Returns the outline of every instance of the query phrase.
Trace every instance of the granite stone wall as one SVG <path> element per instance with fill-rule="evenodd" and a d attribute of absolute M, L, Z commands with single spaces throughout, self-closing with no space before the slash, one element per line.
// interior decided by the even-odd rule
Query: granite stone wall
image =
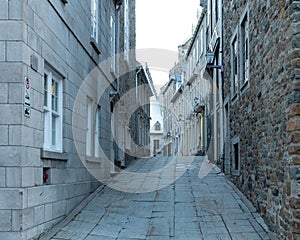
<path fill-rule="evenodd" d="M 254 204 L 267 222 L 270 228 L 279 239 L 300 239 L 300 162 L 299 158 L 300 150 L 299 140 L 300 136 L 300 96 L 299 92 L 300 62 L 299 58 L 300 38 L 300 1 L 290 0 L 275 1 L 267 0 L 224 0 L 223 4 L 224 24 L 223 22 L 224 42 L 224 89 L 225 97 L 229 97 L 230 140 L 239 139 L 239 145 L 240 169 L 235 172 L 233 148 L 227 149 L 231 154 L 231 176 L 234 182 Z M 240 41 L 240 18 L 246 8 L 249 13 L 250 78 L 247 86 L 243 88 L 240 84 L 237 97 L 233 100 L 231 90 L 231 39 L 236 29 L 239 41 Z"/>
<path fill-rule="evenodd" d="M 79 158 L 74 144 L 72 130 L 72 116 L 75 97 L 82 82 L 96 65 L 110 57 L 110 16 L 115 13 L 114 0 L 99 1 L 99 40 L 96 47 L 91 42 L 90 1 L 83 1 L 77 0 L 65 2 L 60 0 L 39 1 L 33 0 L 0 0 L 0 90 L 0 206 L 0 239 L 32 239 L 47 230 L 60 221 L 94 190 L 99 186 L 99 182 L 95 180 L 83 165 Z M 63 140 L 63 149 L 62 153 L 43 151 L 44 133 L 43 113 L 44 109 L 44 72 L 46 66 L 54 70 L 62 77 L 63 87 Z M 111 113 L 109 91 L 109 87 L 100 100 L 101 111 L 100 138 L 101 145 L 106 155 L 111 156 Z M 24 116 L 24 77 L 30 77 L 31 113 L 30 117 Z M 96 163 L 92 163 L 103 175 L 109 174 L 110 169 Z M 46 170 L 49 177 L 48 181 L 43 181 L 43 174 Z M 103 81 L 107 81 L 107 76 L 103 73 L 100 77 Z M 32 57 L 36 58 L 37 66 L 33 66 Z M 86 126 L 80 126 L 85 136 Z"/>

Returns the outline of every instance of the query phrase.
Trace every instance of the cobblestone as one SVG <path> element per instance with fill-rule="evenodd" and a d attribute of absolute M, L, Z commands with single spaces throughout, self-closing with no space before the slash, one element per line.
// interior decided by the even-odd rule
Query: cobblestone
<path fill-rule="evenodd" d="M 197 157 L 181 178 L 167 187 L 154 192 L 135 194 L 117 191 L 106 187 L 71 221 L 58 232 L 51 240 L 81 239 L 88 240 L 123 240 L 127 239 L 166 240 L 203 240 L 238 240 L 242 239 L 257 240 L 269 240 L 268 233 L 262 220 L 254 210 L 248 208 L 249 203 L 244 203 L 240 193 L 215 166 L 205 178 L 199 178 L 198 174 L 203 161 L 202 157 Z M 137 160 L 132 163 L 128 171 L 145 172 L 145 168 L 150 171 L 149 165 L 158 166 L 157 161 L 162 166 L 173 158 L 155 157 L 154 158 Z M 159 176 L 160 180 L 165 176 Z"/>

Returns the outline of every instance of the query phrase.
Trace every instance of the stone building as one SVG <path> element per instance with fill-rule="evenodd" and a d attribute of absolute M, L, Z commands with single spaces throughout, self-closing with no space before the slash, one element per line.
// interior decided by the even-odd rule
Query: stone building
<path fill-rule="evenodd" d="M 100 185 L 96 178 L 108 179 L 114 165 L 109 163 L 117 161 L 125 149 L 118 149 L 116 142 L 121 142 L 112 123 L 112 113 L 116 112 L 116 119 L 120 119 L 119 112 L 115 110 L 118 100 L 127 89 L 122 80 L 123 76 L 131 87 L 136 85 L 136 67 L 135 52 L 130 50 L 135 48 L 135 1 L 100 0 L 82 1 L 53 0 L 45 1 L 15 1 L 1 0 L 0 19 L 0 109 L 2 113 L 0 120 L 0 212 L 0 239 L 30 239 L 37 236 L 61 221 L 77 205 Z M 121 57 L 113 57 L 122 51 Z M 103 162 L 106 157 L 109 161 Z"/>
<path fill-rule="evenodd" d="M 156 156 L 162 153 L 163 139 L 163 128 L 162 123 L 158 120 L 157 120 L 154 125 L 150 127 L 150 144 L 151 156 Z"/>
<path fill-rule="evenodd" d="M 183 112 L 184 126 L 184 134 L 183 151 L 184 155 L 202 155 L 209 152 L 210 148 L 214 147 L 213 143 L 210 143 L 211 139 L 211 120 L 210 116 L 213 108 L 211 100 L 212 89 L 213 85 L 211 79 L 207 77 L 207 74 L 205 70 L 206 64 L 205 53 L 206 55 L 206 39 L 205 34 L 207 26 L 206 9 L 204 8 L 198 17 L 198 21 L 185 56 L 186 65 L 186 69 L 183 93 L 181 94 L 185 104 Z"/>
<path fill-rule="evenodd" d="M 246 195 L 258 209 L 268 224 L 271 230 L 281 239 L 300 239 L 300 217 L 299 213 L 300 203 L 300 183 L 299 178 L 300 168 L 299 153 L 300 155 L 299 135 L 300 127 L 299 123 L 300 107 L 299 81 L 300 73 L 299 57 L 300 39 L 299 15 L 300 5 L 299 1 L 261 1 L 251 0 L 235 1 L 223 0 L 224 18 L 223 32 L 224 36 L 224 88 L 225 106 L 228 129 L 229 144 L 226 148 L 225 157 L 229 163 L 225 169 L 227 174 L 231 175 L 233 181 Z"/>
<path fill-rule="evenodd" d="M 169 103 L 172 110 L 172 127 L 171 131 L 173 150 L 172 154 L 178 156 L 184 155 L 183 151 L 186 148 L 184 140 L 185 135 L 184 134 L 185 129 L 184 122 L 184 114 L 183 112 L 186 107 L 186 101 L 182 96 L 182 92 L 185 84 L 186 64 L 185 58 L 188 48 L 190 45 L 191 39 L 189 38 L 186 42 L 178 47 L 178 61 L 169 72 L 169 81 L 173 81 L 173 92 Z"/>
<path fill-rule="evenodd" d="M 222 53 L 223 45 L 222 23 L 223 17 L 222 4 L 222 0 L 201 0 L 200 3 L 206 10 L 206 30 L 205 34 L 206 42 L 206 74 L 205 78 L 211 81 L 212 90 L 211 91 L 210 108 L 208 114 L 208 121 L 211 127 L 209 127 L 211 133 L 208 133 L 210 140 L 208 144 L 212 145 L 208 147 L 208 158 L 213 162 L 218 163 L 222 162 L 224 151 L 224 133 L 226 130 L 224 126 L 224 115 L 223 92 L 223 73 L 222 62 L 223 57 Z"/>

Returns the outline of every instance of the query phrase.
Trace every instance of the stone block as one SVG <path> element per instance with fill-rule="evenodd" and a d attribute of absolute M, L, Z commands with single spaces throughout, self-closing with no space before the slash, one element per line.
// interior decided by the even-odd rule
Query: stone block
<path fill-rule="evenodd" d="M 300 116 L 300 104 L 293 104 L 290 108 L 290 112 L 288 116 L 289 118 L 293 118 L 295 116 Z"/>
<path fill-rule="evenodd" d="M 23 104 L 24 102 L 23 94 L 24 84 L 22 83 L 12 83 L 8 84 L 8 102 L 11 103 L 19 103 Z"/>
<path fill-rule="evenodd" d="M 22 145 L 22 125 L 10 125 L 9 128 L 9 145 L 18 146 L 18 145 Z"/>
<path fill-rule="evenodd" d="M 67 207 L 66 200 L 62 200 L 64 201 L 55 202 L 53 203 L 52 208 L 52 217 L 55 218 L 63 216 L 67 213 L 66 210 L 67 212 Z"/>
<path fill-rule="evenodd" d="M 50 204 L 46 204 L 45 207 L 45 221 L 49 221 L 49 220 L 53 219 L 53 205 L 51 202 Z"/>
<path fill-rule="evenodd" d="M 25 37 L 24 30 L 24 26 L 22 22 L 21 21 L 17 21 L 10 20 L 6 21 L 0 21 L 0 27 L 1 31 L 0 36 L 0 40 L 9 40 L 13 41 L 24 40 L 24 35 Z"/>
<path fill-rule="evenodd" d="M 14 166 L 16 167 L 20 166 L 21 163 L 22 151 L 21 147 L 5 146 L 0 146 L 0 153 L 1 151 L 0 158 L 0 167 L 3 166 Z"/>
<path fill-rule="evenodd" d="M 5 168 L 4 167 L 0 167 L 0 188 L 5 188 L 6 186 L 6 181 L 5 172 Z"/>
<path fill-rule="evenodd" d="M 40 156 L 41 152 L 41 150 L 36 148 L 32 148 L 27 147 L 24 151 L 24 156 L 22 164 L 24 166 L 28 166 L 41 167 L 42 165 Z"/>
<path fill-rule="evenodd" d="M 0 189 L 0 208 L 5 210 L 6 209 L 13 209 L 11 210 L 17 209 L 21 209 L 22 205 L 22 200 L 23 192 L 17 189 Z M 1 240 L 1 236 L 0 238 Z"/>
<path fill-rule="evenodd" d="M 0 103 L 7 103 L 8 101 L 8 85 L 5 83 L 1 83 L 0 86 Z"/>
<path fill-rule="evenodd" d="M 22 172 L 20 167 L 9 167 L 7 168 L 6 169 L 6 185 L 7 187 L 11 187 L 15 188 L 17 187 L 21 187 L 22 183 Z"/>
<path fill-rule="evenodd" d="M 36 168 L 34 168 L 34 184 L 35 186 L 39 186 L 43 184 L 43 169 L 40 167 Z"/>
<path fill-rule="evenodd" d="M 33 108 L 31 108 L 31 117 L 29 118 L 25 117 L 24 120 L 24 125 L 28 126 L 30 128 L 38 129 L 42 130 L 43 128 L 43 114 L 42 112 L 37 110 Z M 43 144 L 43 140 L 40 139 L 40 142 L 38 144 L 42 145 Z M 35 136 L 36 139 L 41 137 L 39 136 Z M 23 136 L 26 138 L 26 135 Z M 36 133 L 38 133 L 37 131 Z M 35 147 L 37 147 L 36 145 Z M 40 133 L 39 134 L 40 136 Z"/>
<path fill-rule="evenodd" d="M 293 164 L 296 165 L 300 165 L 300 156 L 293 156 L 292 159 Z"/>
<path fill-rule="evenodd" d="M 23 0 L 10 0 L 9 2 L 8 9 L 8 13 L 9 19 L 20 20 L 23 18 Z"/>
<path fill-rule="evenodd" d="M 4 62 L 0 62 L 0 71 L 1 73 L 0 78 L 0 82 L 4 83 L 18 82 L 23 82 L 23 67 L 22 63 L 17 62 L 13 63 Z"/>
<path fill-rule="evenodd" d="M 0 210 L 0 231 L 10 231 L 12 226 L 12 215 L 10 210 Z"/>
<path fill-rule="evenodd" d="M 5 61 L 6 57 L 6 43 L 3 41 L 1 41 L 0 44 L 0 62 Z"/>
<path fill-rule="evenodd" d="M 41 223 L 45 222 L 45 206 L 43 205 L 41 206 L 35 207 L 34 210 L 34 225 L 36 225 L 36 226 L 41 224 Z"/>
<path fill-rule="evenodd" d="M 12 231 L 20 231 L 21 229 L 22 214 L 22 210 L 13 210 L 12 213 Z"/>
<path fill-rule="evenodd" d="M 8 0 L 0 0 L 0 7 L 1 5 L 0 12 L 0 17 L 1 21 L 3 19 L 8 19 Z"/>
<path fill-rule="evenodd" d="M 293 144 L 291 145 L 290 145 L 288 149 L 289 153 L 289 154 L 294 155 L 295 154 L 296 155 L 300 155 L 300 145 L 297 145 Z"/>
<path fill-rule="evenodd" d="M 22 61 L 23 54 L 22 53 L 23 47 L 23 43 L 20 39 L 20 41 L 15 41 L 7 42 L 7 61 Z"/>
<path fill-rule="evenodd" d="M 22 123 L 23 113 L 24 109 L 22 104 L 17 104 L 12 105 L 10 104 L 1 104 L 0 107 L 0 111 L 2 114 L 2 115 L 0 119 L 0 124 L 18 124 Z"/>
<path fill-rule="evenodd" d="M 44 204 L 53 202 L 57 201 L 57 186 L 45 185 L 46 186 L 42 186 L 30 188 L 27 189 L 28 197 L 28 207 L 37 206 Z"/>
<path fill-rule="evenodd" d="M 6 125 L 0 125 L 0 145 L 8 145 L 8 126 Z"/>
<path fill-rule="evenodd" d="M 44 100 L 44 95 L 40 92 L 36 91 L 32 89 L 32 101 L 33 99 L 32 103 L 32 107 L 42 112 L 43 112 Z"/>
<path fill-rule="evenodd" d="M 26 208 L 28 209 L 24 209 L 22 213 L 22 230 L 25 230 L 31 228 L 33 225 L 34 227 L 34 208 Z"/>
<path fill-rule="evenodd" d="M 22 187 L 31 187 L 35 185 L 34 183 L 35 177 L 35 168 L 29 167 L 25 167 L 27 168 L 22 168 Z"/>
<path fill-rule="evenodd" d="M 23 239 L 21 237 L 21 233 L 19 232 L 0 232 L 0 239 L 11 240 L 19 240 Z"/>
<path fill-rule="evenodd" d="M 28 36 L 28 46 L 30 46 L 33 50 L 38 51 L 38 36 L 34 30 L 32 28 L 28 27 L 28 34 L 27 32 Z"/>

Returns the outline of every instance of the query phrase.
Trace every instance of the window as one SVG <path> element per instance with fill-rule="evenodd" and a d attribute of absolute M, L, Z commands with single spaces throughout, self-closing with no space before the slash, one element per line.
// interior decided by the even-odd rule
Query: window
<path fill-rule="evenodd" d="M 231 83 L 232 87 L 232 97 L 235 97 L 237 93 L 238 87 L 238 45 L 237 36 L 235 36 L 232 41 L 231 46 L 231 73 L 232 79 Z"/>
<path fill-rule="evenodd" d="M 154 140 L 154 151 L 156 154 L 156 150 L 160 149 L 159 148 L 159 140 Z"/>
<path fill-rule="evenodd" d="M 99 9 L 98 0 L 91 0 L 91 33 L 92 31 L 91 36 L 95 41 L 97 44 L 98 42 L 98 17 L 99 13 L 98 11 Z"/>
<path fill-rule="evenodd" d="M 203 52 L 203 48 L 204 44 L 203 45 L 204 41 L 204 32 L 202 27 L 200 31 L 199 44 L 199 56 L 202 56 Z"/>
<path fill-rule="evenodd" d="M 241 87 L 242 87 L 248 82 L 249 78 L 249 68 L 250 64 L 249 59 L 249 25 L 247 11 L 244 17 L 241 22 L 241 31 L 240 54 L 241 70 L 240 68 L 241 74 Z"/>
<path fill-rule="evenodd" d="M 44 147 L 43 145 L 44 150 L 54 151 L 58 152 L 62 152 L 62 78 L 52 70 L 46 66 L 44 76 Z"/>
<path fill-rule="evenodd" d="M 86 156 L 90 157 L 93 156 L 94 149 L 94 145 L 93 126 L 93 118 L 92 114 L 93 110 L 93 100 L 88 97 L 87 96 L 87 100 L 86 117 L 87 124 L 86 133 Z"/>
<path fill-rule="evenodd" d="M 232 173 L 235 175 L 239 175 L 240 167 L 240 148 L 239 144 L 240 140 L 239 137 L 235 137 L 232 142 L 233 143 L 232 148 Z"/>
<path fill-rule="evenodd" d="M 219 2 L 218 1 L 220 0 L 215 0 L 215 23 L 219 22 L 218 21 L 219 15 Z"/>
<path fill-rule="evenodd" d="M 100 131 L 100 111 L 101 109 L 99 105 L 98 104 L 96 111 L 95 118 L 95 122 L 94 137 L 94 141 L 95 145 L 94 150 L 94 155 L 97 159 L 99 156 L 99 151 L 100 145 L 99 147 L 100 141 L 99 143 Z"/>
<path fill-rule="evenodd" d="M 116 52 L 116 47 L 115 30 L 115 21 L 112 15 L 110 20 L 111 34 L 111 71 L 112 69 L 114 73 L 115 72 L 116 62 L 115 56 Z"/>
<path fill-rule="evenodd" d="M 129 5 L 128 1 L 130 0 L 125 0 L 124 3 L 124 56 L 125 60 L 129 61 L 129 51 L 130 47 L 129 36 Z"/>
<path fill-rule="evenodd" d="M 161 130 L 161 126 L 160 123 L 156 123 L 155 128 L 156 131 L 160 131 Z"/>
<path fill-rule="evenodd" d="M 99 151 L 100 145 L 99 147 L 100 127 L 100 112 L 101 108 L 98 104 L 97 107 L 95 103 L 91 98 L 87 97 L 86 108 L 86 156 L 89 157 L 95 157 L 95 158 L 99 157 Z"/>

